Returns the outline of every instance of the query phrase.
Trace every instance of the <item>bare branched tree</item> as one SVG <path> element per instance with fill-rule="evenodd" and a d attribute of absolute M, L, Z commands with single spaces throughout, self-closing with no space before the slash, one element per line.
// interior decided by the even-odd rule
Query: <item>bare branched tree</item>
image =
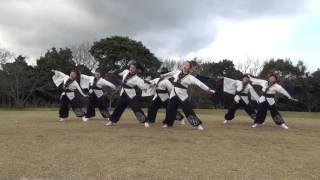
<path fill-rule="evenodd" d="M 9 50 L 4 48 L 0 48 L 0 67 L 2 67 L 2 65 L 9 62 L 13 62 L 14 60 L 14 55 L 15 57 L 14 53 Z"/>
<path fill-rule="evenodd" d="M 73 60 L 76 64 L 77 65 L 83 65 L 90 69 L 91 71 L 97 68 L 99 64 L 90 53 L 89 51 L 92 45 L 90 42 L 85 42 L 79 45 L 75 46 L 74 45 L 71 49 L 73 54 Z"/>
<path fill-rule="evenodd" d="M 243 73 L 246 73 L 256 76 L 262 71 L 264 63 L 266 62 L 264 61 L 262 61 L 258 59 L 247 59 L 246 61 L 238 63 L 236 66 L 238 70 L 239 70 Z"/>

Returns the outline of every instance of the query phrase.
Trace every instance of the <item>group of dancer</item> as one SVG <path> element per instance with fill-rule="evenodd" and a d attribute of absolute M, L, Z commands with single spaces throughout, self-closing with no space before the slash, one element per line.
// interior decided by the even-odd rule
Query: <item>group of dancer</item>
<path fill-rule="evenodd" d="M 162 123 L 164 128 L 172 127 L 175 121 L 179 121 L 181 124 L 185 124 L 184 118 L 186 118 L 191 125 L 199 130 L 204 129 L 201 121 L 194 111 L 188 93 L 189 85 L 194 85 L 211 94 L 215 94 L 215 90 L 212 89 L 191 74 L 195 62 L 191 61 L 186 61 L 183 65 L 181 70 L 176 70 L 169 72 L 166 67 L 161 68 L 159 77 L 152 80 L 145 80 L 138 76 L 138 65 L 135 61 L 130 61 L 127 69 L 120 72 L 116 71 L 110 71 L 108 72 L 122 77 L 121 86 L 117 86 L 101 77 L 103 72 L 99 69 L 95 71 L 94 76 L 80 74 L 80 86 L 77 81 L 77 72 L 71 71 L 69 76 L 57 70 L 52 70 L 54 73 L 53 80 L 56 86 L 62 88 L 62 93 L 60 97 L 60 106 L 59 113 L 60 121 L 65 121 L 69 113 L 69 107 L 70 105 L 77 117 L 81 118 L 83 122 L 87 122 L 91 118 L 95 116 L 95 108 L 99 108 L 101 114 L 103 118 L 107 119 L 106 126 L 112 126 L 117 124 L 128 105 L 134 113 L 136 119 L 146 127 L 150 127 L 151 124 L 155 123 L 157 112 L 161 107 L 166 108 L 166 113 L 165 118 Z M 239 107 L 243 107 L 254 122 L 252 126 L 254 128 L 261 126 L 265 121 L 268 109 L 271 111 L 271 115 L 275 123 L 285 129 L 289 129 L 276 107 L 275 95 L 278 93 L 282 94 L 292 100 L 297 101 L 296 99 L 292 98 L 289 94 L 278 82 L 277 76 L 273 74 L 267 80 L 263 80 L 254 78 L 249 75 L 244 75 L 241 81 L 219 76 L 218 78 L 223 80 L 224 92 L 234 95 L 234 100 L 225 116 L 224 124 L 228 124 L 234 119 L 236 111 Z M 120 90 L 120 97 L 112 114 L 109 113 L 107 104 L 104 97 L 103 87 L 109 87 L 115 91 Z M 144 112 L 141 107 L 140 97 L 137 92 L 136 88 L 140 89 L 143 97 L 148 96 L 153 96 L 152 100 L 149 106 L 147 116 Z M 75 90 L 78 90 L 82 96 L 89 98 L 86 112 L 83 111 L 76 102 Z M 262 87 L 262 95 L 258 96 L 251 83 Z M 258 104 L 257 111 L 252 107 L 250 101 L 255 100 Z M 81 89 L 89 89 L 88 94 L 84 93 Z M 183 111 L 185 117 L 178 111 L 180 107 Z"/>

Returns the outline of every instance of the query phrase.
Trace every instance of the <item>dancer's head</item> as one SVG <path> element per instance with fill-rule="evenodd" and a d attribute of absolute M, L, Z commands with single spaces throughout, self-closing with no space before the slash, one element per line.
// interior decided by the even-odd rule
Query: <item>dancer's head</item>
<path fill-rule="evenodd" d="M 102 73 L 101 69 L 97 68 L 99 69 L 96 69 L 95 74 L 94 74 L 96 79 L 97 79 L 101 78 L 102 74 Z"/>
<path fill-rule="evenodd" d="M 190 71 L 191 71 L 193 67 L 197 66 L 199 64 L 197 62 L 192 60 L 193 61 L 188 61 L 184 62 L 183 67 L 183 72 L 186 73 L 190 73 Z"/>
<path fill-rule="evenodd" d="M 242 82 L 246 84 L 247 83 L 249 83 L 250 79 L 249 74 L 244 74 L 242 78 Z"/>
<path fill-rule="evenodd" d="M 269 84 L 273 84 L 277 82 L 278 82 L 278 76 L 275 74 L 270 74 L 268 80 Z"/>
<path fill-rule="evenodd" d="M 136 64 L 134 63 L 130 64 L 129 63 L 129 68 L 130 74 L 136 74 L 137 70 Z"/>
<path fill-rule="evenodd" d="M 144 72 L 144 67 L 139 63 L 134 60 L 129 61 L 128 63 L 130 74 L 137 74 L 138 72 L 143 74 Z"/>
<path fill-rule="evenodd" d="M 75 80 L 77 77 L 77 72 L 74 70 L 72 70 L 69 75 L 70 79 Z"/>

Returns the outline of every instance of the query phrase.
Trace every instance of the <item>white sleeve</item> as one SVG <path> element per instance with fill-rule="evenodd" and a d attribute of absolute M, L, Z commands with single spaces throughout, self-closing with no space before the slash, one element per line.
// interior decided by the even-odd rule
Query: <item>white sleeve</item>
<path fill-rule="evenodd" d="M 137 76 L 136 82 L 137 80 L 136 85 L 142 90 L 147 90 L 149 87 L 149 85 L 144 82 L 144 80 Z"/>
<path fill-rule="evenodd" d="M 255 78 L 251 77 L 250 78 L 250 82 L 251 80 L 253 85 L 265 86 L 267 83 L 267 81 L 265 80 Z"/>
<path fill-rule="evenodd" d="M 79 82 L 74 81 L 75 85 L 77 89 L 80 93 L 82 96 L 88 96 L 84 94 L 78 83 Z"/>
<path fill-rule="evenodd" d="M 118 75 L 121 76 L 125 75 L 125 74 L 130 72 L 128 71 L 130 70 L 126 69 L 125 70 L 119 73 Z"/>
<path fill-rule="evenodd" d="M 257 101 L 255 102 L 259 102 L 259 98 L 261 98 L 259 96 L 251 85 L 249 83 L 248 87 L 249 85 L 249 92 L 251 96 L 251 99 Z"/>
<path fill-rule="evenodd" d="M 116 86 L 112 83 L 104 79 L 101 79 L 102 81 L 103 86 L 107 86 L 113 89 L 116 89 Z"/>
<path fill-rule="evenodd" d="M 163 79 L 164 78 L 168 79 L 172 77 L 179 72 L 182 72 L 178 70 L 174 71 L 172 71 L 168 73 L 160 75 Z"/>
<path fill-rule="evenodd" d="M 80 76 L 81 78 L 89 80 L 92 79 L 93 76 L 89 76 L 82 74 Z"/>
<path fill-rule="evenodd" d="M 166 80 L 167 89 L 170 93 L 171 92 L 173 88 L 173 84 L 168 80 Z"/>
<path fill-rule="evenodd" d="M 53 70 L 56 75 L 65 76 L 67 75 L 61 72 L 62 71 Z"/>
<path fill-rule="evenodd" d="M 54 83 L 57 87 L 62 83 L 63 83 L 64 79 L 70 77 L 65 74 L 59 71 L 53 70 L 54 74 L 54 77 L 53 75 L 52 79 Z"/>
<path fill-rule="evenodd" d="M 80 77 L 80 84 L 81 88 L 85 89 L 89 89 L 91 79 L 95 78 L 94 77 L 85 75 L 83 74 L 81 74 Z"/>
<path fill-rule="evenodd" d="M 156 85 L 160 78 L 155 78 L 157 79 L 154 79 L 150 81 L 148 82 L 150 82 L 150 86 L 152 86 Z"/>
<path fill-rule="evenodd" d="M 285 96 L 289 99 L 292 99 L 291 95 L 280 85 L 279 86 L 278 83 L 276 88 L 278 89 L 276 89 L 278 93 L 279 93 Z"/>
<path fill-rule="evenodd" d="M 224 78 L 223 83 L 223 91 L 230 94 L 234 95 L 236 92 L 236 82 L 237 82 L 236 80 L 224 77 L 223 80 Z"/>
<path fill-rule="evenodd" d="M 205 91 L 209 91 L 211 89 L 209 87 L 193 76 L 191 74 L 190 77 L 191 83 L 199 87 Z"/>

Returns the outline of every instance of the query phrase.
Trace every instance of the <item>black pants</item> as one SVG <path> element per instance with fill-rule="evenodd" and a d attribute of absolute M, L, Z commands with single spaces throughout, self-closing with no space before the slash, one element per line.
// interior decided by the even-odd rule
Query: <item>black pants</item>
<path fill-rule="evenodd" d="M 148 109 L 148 113 L 146 121 L 150 123 L 154 123 L 155 121 L 158 110 L 162 107 L 167 108 L 169 101 L 169 99 L 163 102 L 159 96 L 154 100 L 152 100 L 150 104 Z M 176 111 L 175 120 L 181 121 L 184 117 L 180 112 Z"/>
<path fill-rule="evenodd" d="M 163 123 L 169 125 L 167 126 L 171 126 L 173 125 L 176 118 L 176 114 L 178 107 L 181 107 L 190 124 L 195 127 L 200 125 L 202 124 L 201 120 L 197 117 L 194 111 L 193 111 L 191 102 L 188 100 L 183 101 L 177 96 L 175 96 L 170 99 L 167 107 L 165 121 L 164 119 Z"/>
<path fill-rule="evenodd" d="M 75 100 L 76 99 L 69 100 L 69 98 L 65 95 L 63 95 L 60 100 L 60 105 L 59 114 L 60 118 L 67 118 L 69 115 L 69 106 L 70 104 L 72 108 L 77 117 L 81 117 L 84 116 L 84 113 L 78 105 Z"/>
<path fill-rule="evenodd" d="M 242 99 L 240 99 L 238 104 L 236 101 L 232 101 L 234 102 L 229 106 L 228 111 L 225 115 L 225 120 L 233 120 L 235 116 L 235 114 L 238 108 L 240 107 L 244 108 L 244 109 L 249 116 L 250 116 L 254 121 L 256 117 L 256 113 L 252 106 L 250 104 L 246 104 Z"/>
<path fill-rule="evenodd" d="M 132 100 L 124 91 L 122 95 L 123 96 L 121 96 L 115 109 L 110 118 L 110 122 L 111 121 L 115 123 L 119 121 L 121 116 L 128 105 L 131 109 L 132 109 L 135 114 L 135 115 L 139 122 L 144 123 L 146 118 L 145 119 L 145 115 L 141 108 L 141 105 L 137 96 L 135 96 Z"/>
<path fill-rule="evenodd" d="M 269 104 L 266 100 L 265 102 L 259 104 L 258 109 L 257 117 L 256 118 L 255 123 L 260 124 L 264 123 L 264 121 L 265 121 L 268 109 L 270 110 L 271 114 L 272 117 L 274 121 L 277 125 L 281 125 L 281 124 L 285 123 L 277 108 L 275 104 L 271 106 Z"/>
<path fill-rule="evenodd" d="M 101 114 L 103 118 L 109 118 L 110 116 L 108 109 L 103 97 L 98 98 L 94 92 L 92 92 L 89 97 L 89 101 L 87 107 L 86 118 L 90 118 L 95 116 L 95 108 L 99 108 Z"/>

